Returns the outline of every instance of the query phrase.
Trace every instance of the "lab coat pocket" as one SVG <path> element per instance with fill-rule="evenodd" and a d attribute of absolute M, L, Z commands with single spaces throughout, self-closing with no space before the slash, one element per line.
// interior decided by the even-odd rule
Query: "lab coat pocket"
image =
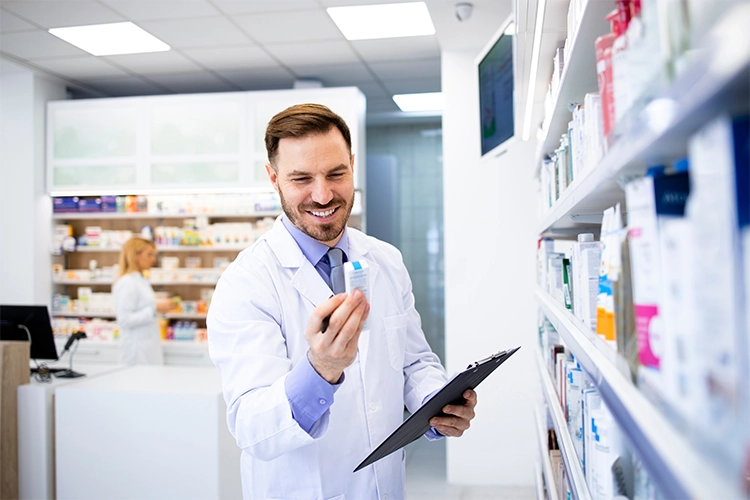
<path fill-rule="evenodd" d="M 390 363 L 393 369 L 399 372 L 403 371 L 403 367 L 405 352 L 405 342 L 407 327 L 407 314 L 384 317 L 384 325 L 386 341 L 388 349 Z"/>

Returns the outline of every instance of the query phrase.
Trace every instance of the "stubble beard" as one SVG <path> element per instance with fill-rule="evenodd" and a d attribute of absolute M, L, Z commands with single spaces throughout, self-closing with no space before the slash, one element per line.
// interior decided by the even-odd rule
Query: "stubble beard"
<path fill-rule="evenodd" d="M 326 205 L 313 204 L 307 205 L 301 205 L 293 209 L 287 202 L 281 189 L 278 190 L 283 211 L 293 225 L 305 234 L 316 240 L 324 243 L 332 241 L 340 236 L 347 224 L 353 207 L 354 199 L 354 193 L 349 201 L 342 204 L 343 198 L 336 198 Z M 344 210 L 346 216 L 331 223 L 321 224 L 309 224 L 306 220 L 302 213 L 312 210 L 326 210 L 333 206 L 338 206 L 339 211 Z"/>

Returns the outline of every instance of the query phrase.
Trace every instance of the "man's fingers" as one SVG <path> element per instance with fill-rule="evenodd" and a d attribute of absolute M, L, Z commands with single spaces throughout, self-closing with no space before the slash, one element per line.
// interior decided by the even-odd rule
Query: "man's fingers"
<path fill-rule="evenodd" d="M 333 296 L 316 307 L 311 314 L 311 324 L 318 325 L 322 325 L 325 318 L 329 318 L 334 311 L 344 302 L 347 297 L 347 294 L 339 294 Z"/>

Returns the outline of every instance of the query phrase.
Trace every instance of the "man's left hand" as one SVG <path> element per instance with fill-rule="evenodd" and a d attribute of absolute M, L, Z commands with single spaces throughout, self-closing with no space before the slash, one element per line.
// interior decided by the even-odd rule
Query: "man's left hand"
<path fill-rule="evenodd" d="M 462 405 L 449 404 L 443 407 L 442 412 L 446 415 L 435 416 L 430 421 L 430 425 L 441 434 L 445 436 L 460 437 L 470 426 L 470 421 L 474 418 L 475 414 L 474 409 L 477 402 L 477 396 L 475 391 L 469 389 L 462 394 L 466 402 Z"/>

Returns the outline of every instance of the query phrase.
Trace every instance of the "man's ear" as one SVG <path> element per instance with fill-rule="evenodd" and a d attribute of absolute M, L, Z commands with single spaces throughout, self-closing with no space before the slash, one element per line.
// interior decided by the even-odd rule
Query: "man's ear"
<path fill-rule="evenodd" d="M 266 171 L 270 181 L 275 189 L 278 193 L 279 188 L 278 187 L 278 175 L 270 163 L 266 163 L 265 165 Z"/>

